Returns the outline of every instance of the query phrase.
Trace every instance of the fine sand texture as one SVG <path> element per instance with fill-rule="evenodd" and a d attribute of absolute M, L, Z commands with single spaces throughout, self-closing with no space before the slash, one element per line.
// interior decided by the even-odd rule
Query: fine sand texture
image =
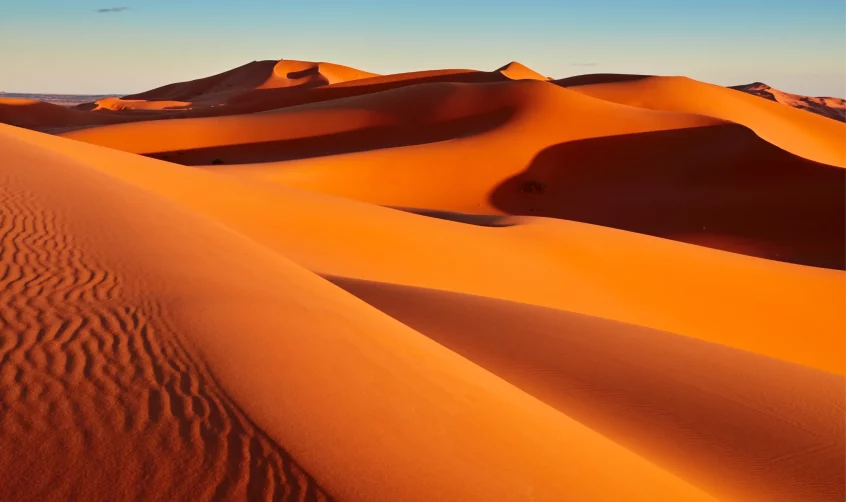
<path fill-rule="evenodd" d="M 35 102 L 0 101 L 0 129 L 0 473 L 0 500 L 605 501 L 840 501 L 846 497 L 846 124 L 778 101 L 679 77 L 592 74 L 554 81 L 515 61 L 493 71 L 437 70 L 382 76 L 331 63 L 257 61 L 218 75 L 67 109 Z"/>

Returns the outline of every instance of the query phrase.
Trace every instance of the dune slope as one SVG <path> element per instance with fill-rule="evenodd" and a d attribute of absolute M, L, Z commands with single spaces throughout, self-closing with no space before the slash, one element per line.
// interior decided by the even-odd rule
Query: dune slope
<path fill-rule="evenodd" d="M 171 84 L 137 94 L 125 96 L 123 100 L 146 101 L 189 101 L 202 104 L 215 100 L 224 102 L 236 95 L 259 89 L 267 89 L 297 87 L 309 87 L 325 85 L 373 76 L 374 74 L 335 64 L 286 60 L 273 61 L 266 60 L 253 62 L 220 74 L 190 81 Z"/>
<path fill-rule="evenodd" d="M 723 500 L 838 500 L 844 498 L 844 431 L 841 420 L 846 412 L 843 379 L 837 376 L 745 352 L 653 330 L 565 312 L 487 298 L 375 282 L 337 278 L 335 283 L 418 331 L 497 374 L 607 436 L 707 489 Z"/>
<path fill-rule="evenodd" d="M 748 127 L 770 143 L 799 156 L 822 163 L 846 168 L 846 125 L 819 115 L 807 113 L 799 109 L 783 106 L 779 103 L 760 99 L 756 96 L 683 77 L 654 77 L 620 76 L 615 79 L 599 75 L 594 84 L 589 78 L 576 81 L 564 79 L 555 83 L 578 92 L 613 102 L 651 109 L 700 114 L 734 122 Z"/>
<path fill-rule="evenodd" d="M 81 485 L 93 499 L 124 498 L 145 476 L 154 481 L 146 489 L 167 498 L 279 497 L 326 498 L 324 492 L 294 464 L 286 450 L 333 495 L 345 500 L 507 500 L 616 499 L 651 500 L 664 495 L 679 500 L 711 500 L 709 496 L 551 408 L 260 245 L 150 193 L 117 180 L 87 165 L 3 135 L 3 147 L 11 155 L 3 165 L 5 197 L 19 201 L 3 218 L 10 227 L 2 256 L 9 261 L 5 302 L 21 302 L 20 314 L 5 339 L 17 340 L 5 348 L 4 380 L 17 394 L 5 394 L 3 427 L 16 434 L 3 434 L 2 462 L 22 478 L 2 490 L 31 497 L 59 481 L 58 498 Z M 87 451 L 99 460 L 94 480 L 83 464 L 67 464 Z M 46 436 L 38 458 L 22 454 Z M 17 456 L 38 464 L 13 465 Z M 67 447 L 80 449 L 68 457 Z M 211 470 L 203 462 L 218 462 Z"/>
<path fill-rule="evenodd" d="M 550 80 L 549 78 L 542 75 L 518 62 L 514 61 L 498 69 L 497 71 L 512 80 L 539 80 L 543 81 Z"/>
<path fill-rule="evenodd" d="M 163 299 L 152 292 L 167 287 L 167 279 L 155 274 L 154 256 L 147 255 L 145 262 L 136 263 L 122 251 L 143 255 L 151 249 L 136 250 L 139 215 L 123 220 L 104 218 L 92 196 L 104 203 L 122 191 L 86 178 L 86 169 L 74 160 L 30 147 L 3 134 L 0 140 L 5 155 L 0 165 L 2 206 L 0 254 L 4 270 L 0 290 L 0 341 L 0 381 L 4 387 L 0 425 L 0 466 L 6 477 L 0 491 L 3 500 L 100 500 L 183 499 L 326 500 L 326 494 L 285 452 L 262 432 L 220 388 L 212 374 L 163 313 Z M 134 216 L 117 205 L 110 206 L 116 215 Z M 159 248 L 159 256 L 167 255 L 179 265 L 179 257 Z M 154 232 L 143 239 L 154 248 L 157 237 Z"/>
<path fill-rule="evenodd" d="M 0 123 L 36 130 L 56 132 L 72 128 L 119 123 L 129 120 L 129 117 L 112 115 L 94 115 L 86 112 L 63 106 L 30 99 L 14 98 L 0 98 Z"/>
<path fill-rule="evenodd" d="M 281 186 L 268 185 L 153 160 L 79 142 L 19 131 L 20 135 L 43 146 L 85 159 L 90 165 L 184 204 L 250 237 L 318 273 L 454 291 L 574 311 L 691 336 L 841 374 L 844 370 L 844 332 L 846 320 L 846 286 L 841 272 L 770 261 L 582 223 L 532 218 L 504 228 L 490 228 L 447 221 Z M 341 253 L 336 246 L 340 239 L 345 244 Z"/>

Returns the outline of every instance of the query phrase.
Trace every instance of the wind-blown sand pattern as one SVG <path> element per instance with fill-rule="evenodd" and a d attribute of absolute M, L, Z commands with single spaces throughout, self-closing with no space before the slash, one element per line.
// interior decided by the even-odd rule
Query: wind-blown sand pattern
<path fill-rule="evenodd" d="M 4 142 L 4 150 L 11 158 L 3 171 L 0 256 L 3 267 L 0 291 L 2 323 L 0 330 L 0 380 L 3 386 L 0 466 L 5 478 L 2 490 L 4 500 L 149 500 L 152 495 L 139 487 L 163 488 L 154 498 L 168 500 L 249 498 L 255 500 L 326 500 L 321 489 L 220 390 L 211 375 L 168 325 L 155 298 L 145 298 L 143 277 L 127 277 L 87 253 L 85 239 L 62 220 L 81 216 L 50 200 L 63 197 L 43 177 L 63 164 L 43 159 L 13 143 Z M 34 173 L 21 172 L 37 160 L 42 169 Z"/>
<path fill-rule="evenodd" d="M 846 380 L 846 169 L 846 124 L 733 90 L 681 78 L 594 74 L 554 81 L 514 61 L 495 71 L 443 70 L 381 76 L 330 63 L 259 61 L 210 77 L 67 109 L 41 103 L 0 102 L 0 120 L 42 132 L 0 124 L 0 473 L 0 500 L 597 500 L 698 500 L 837 501 L 846 497 Z"/>

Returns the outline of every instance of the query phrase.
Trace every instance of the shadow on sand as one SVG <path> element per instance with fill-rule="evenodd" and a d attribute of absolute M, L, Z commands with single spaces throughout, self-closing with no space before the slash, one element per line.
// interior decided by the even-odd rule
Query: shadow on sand
<path fill-rule="evenodd" d="M 716 126 L 615 136 L 569 142 L 549 147 L 538 154 L 526 170 L 498 186 L 489 197 L 493 205 L 507 214 L 555 217 L 627 230 L 774 260 L 842 270 L 846 259 L 846 170 L 810 161 L 784 151 L 759 138 L 751 131 L 739 125 L 728 124 Z"/>

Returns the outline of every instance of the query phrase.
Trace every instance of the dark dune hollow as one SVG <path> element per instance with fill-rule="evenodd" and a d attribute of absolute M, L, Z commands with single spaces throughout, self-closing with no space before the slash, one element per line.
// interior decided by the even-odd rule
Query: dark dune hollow
<path fill-rule="evenodd" d="M 491 195 L 491 203 L 508 214 L 548 216 L 623 229 L 780 261 L 844 270 L 846 256 L 846 171 L 797 157 L 765 142 L 739 124 L 598 138 L 559 144 L 540 152 L 525 171 L 503 183 Z M 543 189 L 525 190 L 532 182 Z"/>
<path fill-rule="evenodd" d="M 397 147 L 432 143 L 483 132 L 495 128 L 508 121 L 514 110 L 504 109 L 472 116 L 428 124 L 399 123 L 395 125 L 364 128 L 346 132 L 283 140 L 189 149 L 151 153 L 145 156 L 185 165 L 212 165 L 217 158 L 224 164 L 247 164 L 312 158 Z"/>

